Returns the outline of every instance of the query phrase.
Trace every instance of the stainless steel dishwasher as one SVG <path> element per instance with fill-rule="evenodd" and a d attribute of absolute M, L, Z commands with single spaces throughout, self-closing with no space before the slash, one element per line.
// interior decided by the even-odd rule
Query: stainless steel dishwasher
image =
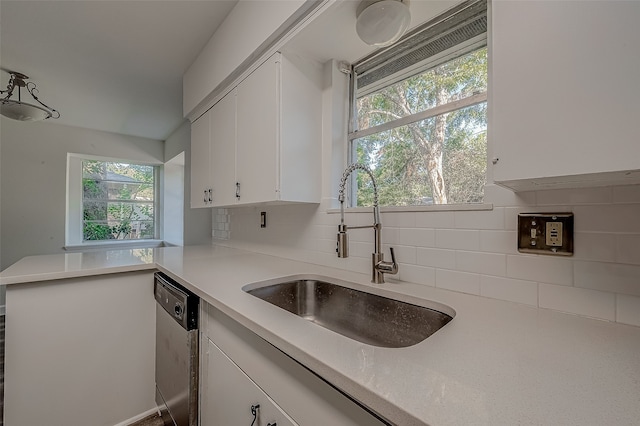
<path fill-rule="evenodd" d="M 166 425 L 185 426 L 198 426 L 198 322 L 199 300 L 197 296 L 159 271 L 155 276 L 154 294 L 157 302 L 156 325 L 156 401 Z"/>

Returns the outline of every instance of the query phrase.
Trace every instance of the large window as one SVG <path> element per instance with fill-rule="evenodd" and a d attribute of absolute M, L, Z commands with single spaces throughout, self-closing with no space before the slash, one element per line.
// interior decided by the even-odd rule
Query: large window
<path fill-rule="evenodd" d="M 151 239 L 156 237 L 155 203 L 156 195 L 155 166 L 136 164 L 90 160 L 82 160 L 82 227 L 83 241 Z"/>
<path fill-rule="evenodd" d="M 483 203 L 487 158 L 487 90 L 486 1 L 470 1 L 427 24 L 396 45 L 375 54 L 354 65 L 352 76 L 352 127 L 349 136 L 351 161 L 367 165 L 372 171 L 378 184 L 379 202 L 381 206 L 407 206 L 439 204 Z M 371 182 L 366 174 L 360 173 L 351 189 L 357 193 L 351 197 L 351 205 L 358 206 L 371 205 L 373 197 Z"/>

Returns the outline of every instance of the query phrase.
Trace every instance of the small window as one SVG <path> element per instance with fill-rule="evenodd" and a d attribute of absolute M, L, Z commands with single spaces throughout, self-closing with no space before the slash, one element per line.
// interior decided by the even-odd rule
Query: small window
<path fill-rule="evenodd" d="M 351 161 L 368 165 L 377 180 L 380 206 L 408 206 L 442 204 L 483 203 L 486 178 L 487 150 L 487 26 L 486 1 L 471 1 L 462 4 L 413 32 L 395 45 L 376 53 L 353 66 L 352 87 L 351 130 L 349 136 Z M 352 186 L 351 206 L 367 206 L 372 204 L 373 190 L 367 174 L 359 174 Z"/>
<path fill-rule="evenodd" d="M 122 160 L 87 156 L 69 153 L 68 158 L 67 183 L 67 207 L 65 236 L 66 246 L 68 250 L 100 244 L 110 244 L 127 241 L 136 244 L 148 240 L 159 240 L 159 187 L 160 165 L 144 164 Z"/>
<path fill-rule="evenodd" d="M 156 237 L 155 202 L 156 195 L 155 178 L 155 166 L 90 160 L 83 160 L 82 165 L 82 210 L 83 216 L 82 225 L 83 241 L 125 240 L 152 239 Z"/>

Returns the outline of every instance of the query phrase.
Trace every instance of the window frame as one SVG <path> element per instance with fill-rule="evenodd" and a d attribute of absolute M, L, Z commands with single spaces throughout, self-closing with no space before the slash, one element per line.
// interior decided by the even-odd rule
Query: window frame
<path fill-rule="evenodd" d="M 67 153 L 67 181 L 65 227 L 65 245 L 64 249 L 69 251 L 118 246 L 118 248 L 129 247 L 156 247 L 162 245 L 161 236 L 161 214 L 162 202 L 161 198 L 162 174 L 162 163 L 81 154 Z M 103 240 L 84 240 L 83 225 L 83 178 L 82 165 L 83 161 L 95 161 L 152 166 L 154 170 L 154 199 L 153 206 L 154 234 L 153 238 L 137 239 Z"/>
<path fill-rule="evenodd" d="M 443 114 L 459 110 L 483 103 L 488 103 L 488 90 L 475 92 L 470 96 L 383 123 L 362 130 L 358 129 L 358 119 L 357 102 L 358 98 L 369 95 L 404 80 L 428 71 L 440 65 L 472 52 L 485 48 L 489 49 L 489 28 L 485 32 L 451 47 L 366 86 L 362 91 L 358 91 L 357 82 L 358 78 L 357 69 L 361 64 L 375 58 L 376 52 L 352 65 L 349 83 L 349 109 L 347 143 L 347 160 L 349 165 L 357 160 L 357 147 L 356 140 L 428 119 Z M 454 210 L 474 210 L 475 205 L 479 211 L 492 206 L 485 201 L 480 203 L 444 204 L 397 206 L 380 206 L 391 211 Z M 357 181 L 353 173 L 347 188 L 347 207 L 353 210 L 364 208 L 357 205 Z M 380 54 L 388 56 L 393 51 L 394 47 L 402 43 L 402 38 L 399 42 L 383 50 Z M 434 18 L 435 24 L 448 17 L 447 12 L 441 17 Z M 427 23 L 422 27 L 428 29 L 433 23 Z M 488 4 L 485 11 L 488 15 Z M 473 5 L 474 1 L 468 3 Z M 489 149 L 487 145 L 487 154 Z"/>

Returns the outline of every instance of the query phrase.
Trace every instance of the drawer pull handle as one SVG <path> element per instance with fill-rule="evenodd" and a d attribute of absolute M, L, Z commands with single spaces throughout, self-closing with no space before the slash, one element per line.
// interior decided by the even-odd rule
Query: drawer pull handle
<path fill-rule="evenodd" d="M 251 406 L 251 412 L 254 417 L 252 422 L 250 426 L 254 426 L 254 424 L 257 418 L 258 412 L 258 410 L 260 407 L 259 403 Z M 277 422 L 273 422 L 275 423 L 268 423 L 267 426 L 277 426 Z"/>
<path fill-rule="evenodd" d="M 260 406 L 259 404 L 256 404 L 251 406 L 251 413 L 254 417 L 253 416 L 253 420 L 250 426 L 254 426 L 254 424 L 257 418 L 258 408 L 259 410 Z"/>

